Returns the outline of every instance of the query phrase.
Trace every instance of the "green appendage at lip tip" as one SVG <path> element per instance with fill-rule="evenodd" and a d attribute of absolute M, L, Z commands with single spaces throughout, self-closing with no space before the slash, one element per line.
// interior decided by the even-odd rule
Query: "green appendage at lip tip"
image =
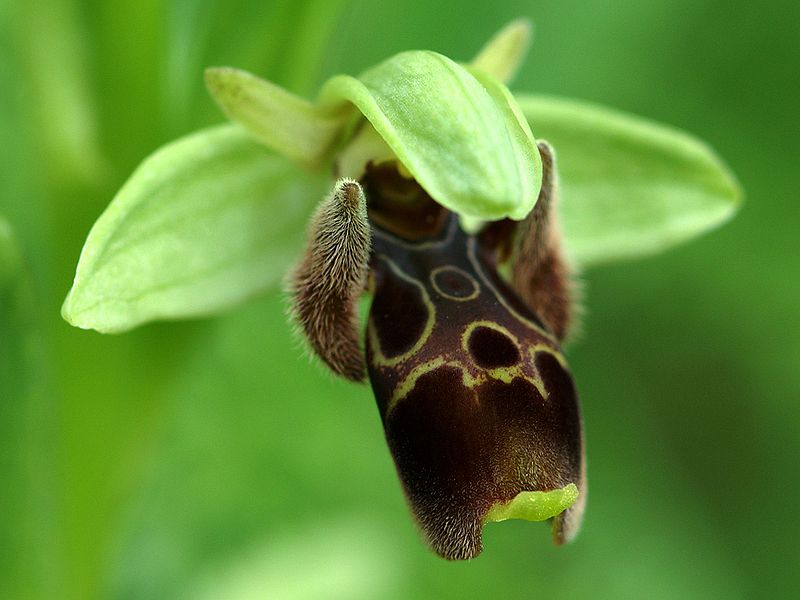
<path fill-rule="evenodd" d="M 513 519 L 521 519 L 531 521 L 543 521 L 556 516 L 568 508 L 577 500 L 579 493 L 577 487 L 573 482 L 564 487 L 550 491 L 527 491 L 521 492 L 508 503 L 495 503 L 485 516 L 484 522 L 498 522 Z"/>

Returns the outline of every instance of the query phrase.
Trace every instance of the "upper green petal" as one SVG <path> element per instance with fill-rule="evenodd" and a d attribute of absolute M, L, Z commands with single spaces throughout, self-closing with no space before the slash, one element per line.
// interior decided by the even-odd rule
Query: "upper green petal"
<path fill-rule="evenodd" d="M 300 248 L 305 221 L 313 204 L 324 194 L 325 178 L 301 173 L 287 161 L 266 151 L 237 126 L 232 124 L 200 131 L 167 145 L 145 160 L 130 178 L 92 228 L 81 254 L 74 283 L 61 311 L 64 318 L 75 326 L 106 332 L 123 331 L 150 320 L 205 315 L 219 311 L 278 284 Z"/>
<path fill-rule="evenodd" d="M 686 133 L 625 113 L 578 101 L 527 95 L 516 95 L 522 110 L 539 135 L 555 147 L 562 193 L 561 214 L 567 247 L 572 258 L 583 266 L 655 253 L 689 239 L 723 223 L 734 214 L 741 201 L 742 192 L 732 173 L 709 146 Z"/>
<path fill-rule="evenodd" d="M 508 24 L 491 38 L 471 62 L 471 66 L 489 75 L 499 81 L 506 84 L 513 78 L 526 55 L 530 44 L 531 36 L 531 23 L 526 19 L 517 19 Z"/>
<path fill-rule="evenodd" d="M 535 203 L 540 188 L 541 167 L 535 142 L 510 95 L 505 93 L 503 86 L 484 74 L 479 79 L 465 68 L 435 52 L 413 51 L 398 54 L 356 78 L 342 75 L 333 78 L 326 83 L 320 96 L 321 106 L 337 106 L 345 102 L 355 104 L 408 170 L 433 198 L 447 208 L 464 215 L 481 219 L 524 218 Z"/>
<path fill-rule="evenodd" d="M 206 84 L 210 93 L 229 118 L 241 124 L 260 142 L 281 154 L 299 162 L 314 165 L 319 163 L 335 144 L 345 124 L 353 114 L 344 107 L 340 110 L 323 111 L 306 100 L 297 96 L 274 84 L 242 70 L 228 67 L 208 68 L 205 73 Z"/>

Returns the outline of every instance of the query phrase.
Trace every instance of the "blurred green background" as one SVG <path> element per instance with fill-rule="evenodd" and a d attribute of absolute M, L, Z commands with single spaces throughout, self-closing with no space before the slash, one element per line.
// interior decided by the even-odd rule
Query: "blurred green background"
<path fill-rule="evenodd" d="M 119 1 L 9 0 L 0 3 L 0 213 L 14 232 L 0 225 L 0 255 L 10 267 L 0 274 L 0 598 L 84 599 L 413 598 L 751 598 L 796 594 L 800 555 L 800 477 L 800 260 L 797 182 L 798 97 L 788 95 L 800 67 L 799 4 L 774 0 L 759 4 L 716 0 L 379 2 L 234 0 Z M 228 64 L 251 70 L 309 96 L 334 72 L 356 73 L 399 50 L 424 47 L 467 60 L 497 28 L 518 15 L 534 19 L 537 39 L 513 88 L 589 99 L 681 127 L 709 141 L 730 164 L 747 192 L 747 203 L 731 224 L 662 256 L 585 272 L 585 334 L 567 349 L 584 405 L 591 491 L 584 529 L 574 545 L 554 549 L 546 526 L 515 521 L 486 527 L 484 555 L 470 563 L 446 563 L 424 548 L 407 513 L 369 389 L 337 381 L 306 359 L 285 324 L 283 300 L 276 293 L 213 320 L 150 325 L 120 337 L 75 330 L 58 315 L 88 229 L 138 162 L 158 146 L 181 134 L 223 120 L 202 87 L 202 68 Z"/>

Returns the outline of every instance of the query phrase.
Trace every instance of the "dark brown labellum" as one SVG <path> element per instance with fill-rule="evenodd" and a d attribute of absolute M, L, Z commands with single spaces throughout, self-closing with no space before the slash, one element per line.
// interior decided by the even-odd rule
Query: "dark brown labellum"
<path fill-rule="evenodd" d="M 506 504 L 522 492 L 559 490 L 571 483 L 578 485 L 581 497 L 572 507 L 554 519 L 554 539 L 560 544 L 577 532 L 583 503 L 584 483 L 582 426 L 577 394 L 554 331 L 497 273 L 498 244 L 463 232 L 454 214 L 430 219 L 443 224 L 436 235 L 411 238 L 404 229 L 374 227 L 371 266 L 375 291 L 366 336 L 368 370 L 389 443 L 410 507 L 433 549 L 447 559 L 466 559 L 481 552 L 481 533 L 488 512 L 495 504 Z M 392 185 L 374 171 L 364 181 L 371 210 L 388 211 L 381 185 Z M 560 260 L 551 243 L 524 242 L 518 253 L 535 254 L 545 269 Z M 542 278 L 542 270 L 532 269 L 533 277 Z M 547 220 L 539 213 L 530 219 Z M 380 222 L 392 222 L 382 213 Z"/>
<path fill-rule="evenodd" d="M 542 192 L 532 213 L 521 223 L 506 220 L 490 224 L 477 236 L 464 233 L 457 218 L 434 201 L 414 180 L 403 177 L 392 162 L 369 167 L 360 183 L 342 179 L 314 215 L 305 257 L 295 271 L 292 283 L 294 314 L 314 350 L 336 373 L 354 380 L 363 379 L 365 362 L 397 470 L 413 514 L 434 551 L 448 559 L 470 559 L 481 552 L 484 522 L 508 517 L 519 499 L 577 487 L 578 499 L 526 518 L 552 519 L 555 543 L 567 542 L 579 528 L 586 492 L 581 418 L 576 390 L 559 345 L 571 321 L 570 287 L 555 220 L 555 173 L 550 147 L 540 144 L 544 168 Z M 366 362 L 357 341 L 356 302 L 367 282 L 373 297 L 366 334 Z M 499 275 L 498 264 L 510 262 L 510 282 Z"/>
<path fill-rule="evenodd" d="M 553 490 L 581 481 L 582 459 L 581 424 L 576 391 L 556 340 L 532 312 L 521 305 L 507 286 L 486 272 L 493 268 L 482 257 L 475 237 L 466 236 L 452 217 L 441 239 L 420 244 L 418 248 L 375 228 L 372 270 L 376 288 L 367 331 L 368 368 L 389 444 L 411 508 L 435 551 L 449 559 L 473 558 L 481 551 L 481 534 L 486 514 L 495 503 L 507 503 L 522 491 Z M 443 269 L 457 275 L 448 287 L 430 274 Z"/>

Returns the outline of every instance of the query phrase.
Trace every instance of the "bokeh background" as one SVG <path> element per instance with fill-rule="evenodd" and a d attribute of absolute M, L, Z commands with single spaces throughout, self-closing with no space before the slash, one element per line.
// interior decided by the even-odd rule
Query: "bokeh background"
<path fill-rule="evenodd" d="M 800 70 L 800 5 L 792 1 L 734 2 L 720 0 L 379 2 L 240 0 L 6 0 L 0 3 L 0 213 L 14 230 L 23 277 L 9 284 L 0 272 L 0 597 L 40 599 L 458 598 L 725 598 L 791 597 L 797 591 L 800 548 L 800 259 L 797 167 L 798 97 L 790 92 Z M 531 16 L 537 32 L 532 51 L 513 88 L 594 100 L 683 128 L 711 142 L 738 175 L 748 199 L 738 216 L 723 228 L 661 256 L 586 271 L 584 335 L 567 350 L 582 395 L 588 444 L 590 498 L 583 533 L 571 547 L 553 548 L 545 525 L 511 521 L 486 527 L 484 555 L 470 563 L 446 563 L 424 548 L 407 513 L 369 389 L 334 380 L 304 357 L 285 324 L 281 296 L 267 296 L 215 319 L 150 325 L 119 337 L 75 330 L 58 315 L 88 229 L 138 162 L 161 144 L 199 127 L 223 121 L 202 87 L 202 68 L 235 64 L 310 96 L 327 76 L 340 71 L 354 74 L 399 50 L 427 47 L 465 61 L 497 28 L 516 16 Z"/>

